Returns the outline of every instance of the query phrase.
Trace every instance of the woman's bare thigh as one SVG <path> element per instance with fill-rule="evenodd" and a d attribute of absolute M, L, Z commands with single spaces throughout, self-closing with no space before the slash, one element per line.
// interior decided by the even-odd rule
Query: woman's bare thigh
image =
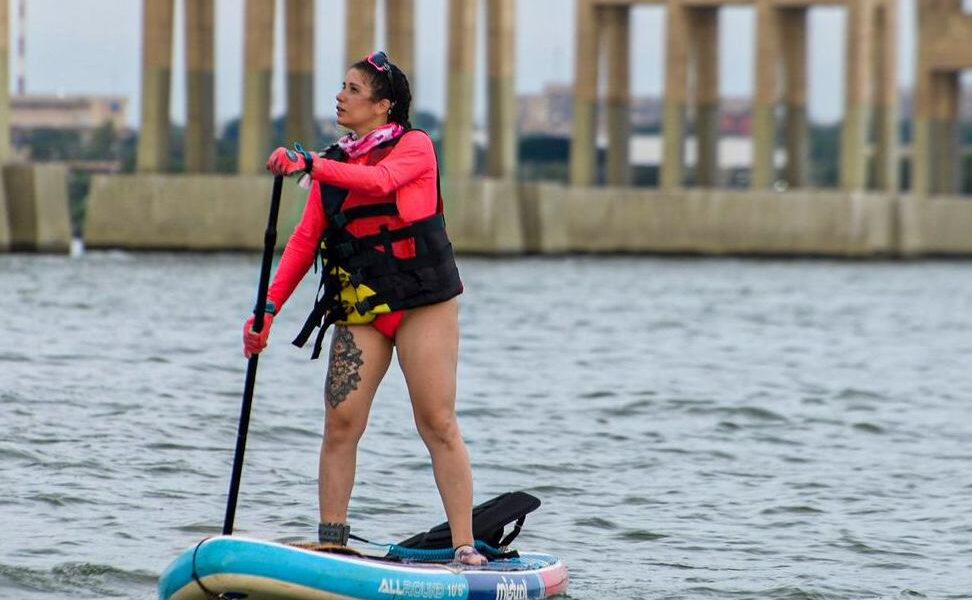
<path fill-rule="evenodd" d="M 325 386 L 325 402 L 328 421 L 335 420 L 349 424 L 353 422 L 363 429 L 374 395 L 389 365 L 392 352 L 392 343 L 370 325 L 337 325 L 333 331 Z"/>
<path fill-rule="evenodd" d="M 396 336 L 396 343 L 399 363 L 403 371 L 411 398 L 416 419 L 421 425 L 422 419 L 436 419 L 454 413 L 459 336 L 458 315 L 458 300 L 452 300 L 410 310 L 406 314 Z"/>

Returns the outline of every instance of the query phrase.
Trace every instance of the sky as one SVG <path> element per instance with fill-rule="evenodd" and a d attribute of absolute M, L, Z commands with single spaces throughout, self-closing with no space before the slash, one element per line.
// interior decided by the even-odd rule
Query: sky
<path fill-rule="evenodd" d="M 129 122 L 137 127 L 139 116 L 142 0 L 28 0 L 26 30 L 26 90 L 28 94 L 107 94 L 129 97 Z M 537 93 L 549 84 L 570 83 L 573 78 L 574 0 L 518 0 L 516 86 L 519 93 Z M 844 9 L 837 7 L 812 8 L 809 19 L 809 112 L 813 121 L 836 122 L 843 115 L 844 67 Z M 415 79 L 416 107 L 441 114 L 445 103 L 446 0 L 416 0 L 418 46 Z M 240 115 L 242 100 L 242 37 L 244 0 L 216 0 L 216 119 L 220 123 Z M 335 96 L 344 75 L 343 57 L 345 0 L 317 0 L 314 56 L 316 62 L 315 101 L 317 117 L 332 116 Z M 725 7 L 721 12 L 721 92 L 723 96 L 751 96 L 754 77 L 754 11 L 750 6 Z M 636 95 L 662 95 L 664 85 L 664 8 L 647 5 L 632 10 L 632 93 Z M 901 88 L 911 88 L 914 78 L 915 0 L 898 0 L 900 9 L 898 81 Z M 278 13 L 275 55 L 277 68 L 273 96 L 274 114 L 280 114 L 284 108 L 282 18 Z M 175 68 L 172 93 L 172 118 L 177 123 L 185 122 L 184 69 Z M 485 37 L 480 33 L 476 115 L 482 120 L 485 108 Z M 176 27 L 174 65 L 183 65 L 181 27 Z M 379 0 L 379 29 L 375 47 L 385 34 L 381 25 L 383 0 Z M 176 0 L 176 22 L 181 22 L 183 0 Z M 17 36 L 20 28 L 11 10 L 12 35 Z M 964 0 L 967 9 L 972 10 L 972 0 Z M 12 61 L 11 74 L 17 73 Z"/>

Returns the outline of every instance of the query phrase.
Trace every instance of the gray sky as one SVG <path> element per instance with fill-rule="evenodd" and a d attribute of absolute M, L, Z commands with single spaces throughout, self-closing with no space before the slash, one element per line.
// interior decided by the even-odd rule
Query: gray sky
<path fill-rule="evenodd" d="M 142 2 L 138 0 L 28 0 L 27 33 L 27 93 L 118 94 L 130 98 L 130 121 L 137 126 L 139 93 L 140 41 Z M 519 0 L 517 87 L 519 92 L 537 92 L 549 83 L 571 82 L 573 75 L 574 0 Z M 810 115 L 817 121 L 835 121 L 843 115 L 844 66 L 844 10 L 836 6 L 812 9 L 810 19 Z M 445 99 L 445 24 L 446 0 L 416 0 L 418 14 L 417 99 L 418 107 L 441 114 Z M 221 122 L 239 115 L 241 105 L 243 0 L 217 0 L 217 120 Z M 315 100 L 318 117 L 333 114 L 334 96 L 343 77 L 344 0 L 317 0 L 315 53 L 317 72 Z M 725 96 L 751 95 L 754 77 L 754 10 L 748 6 L 722 9 L 721 93 Z M 645 6 L 634 9 L 632 27 L 633 93 L 658 95 L 663 92 L 664 11 L 661 7 Z M 898 38 L 900 51 L 898 75 L 900 87 L 910 87 L 913 81 L 914 55 L 915 0 L 898 0 L 901 10 Z M 184 122 L 184 82 L 182 68 L 175 70 L 172 112 L 175 121 Z M 283 109 L 282 68 L 278 68 L 274 96 L 275 114 Z M 482 117 L 485 68 L 481 60 L 477 113 Z M 175 64 L 182 65 L 181 34 L 177 29 Z M 278 67 L 284 59 L 279 32 L 275 51 Z M 181 18 L 181 0 L 177 0 L 177 18 Z M 480 56 L 484 58 L 483 43 L 480 35 Z M 20 26 L 12 19 L 13 34 Z"/>

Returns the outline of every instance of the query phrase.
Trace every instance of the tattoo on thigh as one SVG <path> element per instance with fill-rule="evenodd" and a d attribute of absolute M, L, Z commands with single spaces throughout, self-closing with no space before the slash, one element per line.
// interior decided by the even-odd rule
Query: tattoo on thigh
<path fill-rule="evenodd" d="M 356 345 L 351 331 L 346 326 L 337 326 L 332 341 L 328 371 L 325 386 L 325 398 L 332 408 L 335 408 L 346 399 L 350 393 L 356 389 L 361 380 L 359 369 L 363 365 L 362 352 Z"/>

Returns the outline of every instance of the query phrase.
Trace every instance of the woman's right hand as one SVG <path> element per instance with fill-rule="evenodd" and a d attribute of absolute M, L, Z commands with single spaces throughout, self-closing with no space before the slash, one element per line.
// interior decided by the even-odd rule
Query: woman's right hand
<path fill-rule="evenodd" d="M 304 171 L 306 164 L 306 157 L 290 149 L 283 147 L 279 147 L 271 153 L 265 168 L 274 175 L 287 176 Z"/>
<path fill-rule="evenodd" d="M 273 315 L 265 312 L 263 328 L 260 332 L 254 332 L 253 327 L 255 317 L 251 315 L 244 325 L 243 334 L 244 349 L 243 353 L 245 358 L 249 358 L 253 355 L 258 354 L 264 350 L 267 345 L 271 327 L 273 320 Z"/>

